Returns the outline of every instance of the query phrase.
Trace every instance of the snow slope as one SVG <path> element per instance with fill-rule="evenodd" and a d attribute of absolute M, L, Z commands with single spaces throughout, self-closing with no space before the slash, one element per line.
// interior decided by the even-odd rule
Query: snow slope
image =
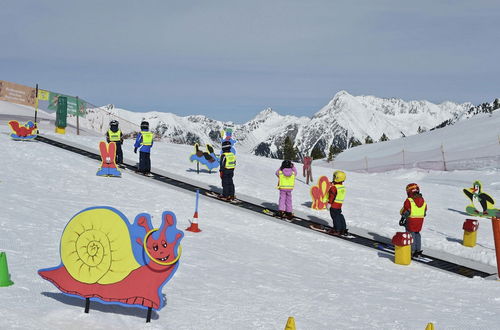
<path fill-rule="evenodd" d="M 219 202 L 200 198 L 200 234 L 185 233 L 182 262 L 177 273 L 165 288 L 167 306 L 154 316 L 151 324 L 144 324 L 144 312 L 109 306 L 97 306 L 86 316 L 81 300 L 66 297 L 36 274 L 37 269 L 59 265 L 59 239 L 65 225 L 74 214 L 87 207 L 101 204 L 116 207 L 130 219 L 140 212 L 150 212 L 156 225 L 163 210 L 172 210 L 177 214 L 179 228 L 186 228 L 194 210 L 194 194 L 153 182 L 126 171 L 121 179 L 107 179 L 94 176 L 99 162 L 41 143 L 10 141 L 7 127 L 3 123 L 0 127 L 0 145 L 2 149 L 0 188 L 2 203 L 0 210 L 0 250 L 7 252 L 10 272 L 15 285 L 0 289 L 0 328 L 32 328 L 55 329 L 79 328 L 112 329 L 282 329 L 288 316 L 295 316 L 298 329 L 423 329 L 428 322 L 434 322 L 437 328 L 462 329 L 492 329 L 497 327 L 500 304 L 500 288 L 497 281 L 464 278 L 415 264 L 406 267 L 396 265 L 383 253 L 338 240 Z M 383 174 L 348 173 L 347 185 L 348 193 L 344 211 L 349 227 L 358 227 L 390 238 L 398 229 L 399 209 L 404 199 L 404 186 L 411 181 L 418 182 L 429 204 L 429 213 L 422 233 L 424 249 L 440 250 L 495 266 L 491 226 L 482 218 L 476 248 L 466 248 L 460 244 L 465 216 L 460 213 L 468 202 L 460 191 L 475 179 L 482 179 L 486 191 L 498 199 L 500 187 L 498 171 L 427 172 L 415 170 L 401 170 Z M 237 193 L 266 201 L 272 206 L 277 200 L 275 171 L 281 161 L 239 153 L 235 180 Z M 153 166 L 204 184 L 219 187 L 221 182 L 216 173 L 194 173 L 195 165 L 187 161 L 193 147 L 157 142 L 153 149 L 152 160 Z M 309 188 L 300 177 L 294 192 L 294 209 L 331 222 L 327 213 L 309 210 Z M 98 137 L 68 135 L 59 138 L 97 149 Z M 313 163 L 313 175 L 331 175 L 333 168 Z M 126 157 L 134 160 L 132 141 L 126 140 L 124 147 Z"/>

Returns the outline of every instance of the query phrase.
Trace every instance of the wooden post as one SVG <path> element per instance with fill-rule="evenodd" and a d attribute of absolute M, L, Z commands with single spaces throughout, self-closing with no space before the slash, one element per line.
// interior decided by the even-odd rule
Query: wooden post
<path fill-rule="evenodd" d="M 37 124 L 37 120 L 38 104 L 38 84 L 36 84 L 35 95 L 35 116 L 34 120 L 36 126 Z"/>
<path fill-rule="evenodd" d="M 497 268 L 498 272 L 497 276 L 500 280 L 500 219 L 500 215 L 498 212 L 497 215 L 493 217 L 492 218 L 492 224 L 494 239 L 495 248 L 496 254 Z"/>
<path fill-rule="evenodd" d="M 90 305 L 90 299 L 88 298 L 86 298 L 85 303 L 85 313 L 89 313 Z"/>
<path fill-rule="evenodd" d="M 76 100 L 76 117 L 77 135 L 79 135 L 79 99 L 77 95 Z"/>
<path fill-rule="evenodd" d="M 443 145 L 441 145 L 442 158 L 443 160 L 444 171 L 447 171 L 446 162 L 445 160 L 444 149 Z"/>

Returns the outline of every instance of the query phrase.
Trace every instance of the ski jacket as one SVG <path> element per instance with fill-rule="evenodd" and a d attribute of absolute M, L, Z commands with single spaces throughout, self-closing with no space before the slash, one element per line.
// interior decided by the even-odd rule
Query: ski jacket
<path fill-rule="evenodd" d="M 140 152 L 143 152 L 150 153 L 153 145 L 153 133 L 148 131 L 141 131 L 137 136 L 134 146 L 136 149 L 137 147 Z"/>
<path fill-rule="evenodd" d="M 401 209 L 400 214 L 407 212 L 409 212 L 409 215 L 407 219 L 407 224 L 406 226 L 408 231 L 413 232 L 420 232 L 423 226 L 424 218 L 426 214 L 427 209 L 427 205 L 424 199 L 420 194 L 417 194 L 412 197 L 408 197 L 404 202 L 403 208 Z"/>
<path fill-rule="evenodd" d="M 220 170 L 221 172 L 228 171 L 234 171 L 236 164 L 236 156 L 231 152 L 225 152 L 221 155 L 220 160 Z"/>
<path fill-rule="evenodd" d="M 303 162 L 303 166 L 306 170 L 307 169 L 311 166 L 312 162 L 312 158 L 307 156 L 305 158 L 304 156 Z"/>
<path fill-rule="evenodd" d="M 297 171 L 295 167 L 291 167 L 293 168 L 282 168 L 284 169 L 279 168 L 275 173 L 279 180 L 278 181 L 278 189 L 283 190 L 294 190 L 295 178 L 297 174 Z"/>
<path fill-rule="evenodd" d="M 345 195 L 345 187 L 342 182 L 337 182 L 331 184 L 328 194 L 329 194 L 329 202 L 331 206 L 331 208 L 337 209 L 341 209 L 344 201 Z"/>
<path fill-rule="evenodd" d="M 114 132 L 110 129 L 106 134 L 106 138 L 108 143 L 111 142 L 123 142 L 123 138 L 121 130 L 116 130 L 118 131 Z"/>

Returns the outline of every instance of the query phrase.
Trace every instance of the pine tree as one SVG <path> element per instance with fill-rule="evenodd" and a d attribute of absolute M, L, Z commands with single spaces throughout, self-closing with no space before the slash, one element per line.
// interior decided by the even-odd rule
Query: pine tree
<path fill-rule="evenodd" d="M 295 159 L 296 155 L 293 144 L 289 136 L 287 136 L 284 141 L 283 154 L 284 159 L 293 160 Z"/>
<path fill-rule="evenodd" d="M 369 136 L 368 135 L 365 139 L 365 144 L 372 144 L 374 142 L 372 138 Z"/>
<path fill-rule="evenodd" d="M 335 159 L 336 155 L 343 151 L 340 148 L 336 146 L 335 147 L 332 143 L 329 148 L 329 152 L 327 160 L 329 162 Z"/>
<path fill-rule="evenodd" d="M 349 145 L 351 148 L 354 147 L 361 145 L 362 143 L 358 140 L 353 137 L 352 136 L 349 142 Z"/>
<path fill-rule="evenodd" d="M 325 155 L 323 151 L 321 149 L 318 144 L 316 144 L 313 149 L 311 153 L 311 158 L 312 156 L 313 160 L 315 159 L 321 159 L 325 157 Z"/>
<path fill-rule="evenodd" d="M 386 135 L 387 134 L 383 133 L 379 141 L 381 142 L 386 141 L 390 140 L 389 139 Z"/>
<path fill-rule="evenodd" d="M 499 109 L 500 107 L 500 100 L 497 98 L 496 98 L 493 103 L 493 110 Z"/>

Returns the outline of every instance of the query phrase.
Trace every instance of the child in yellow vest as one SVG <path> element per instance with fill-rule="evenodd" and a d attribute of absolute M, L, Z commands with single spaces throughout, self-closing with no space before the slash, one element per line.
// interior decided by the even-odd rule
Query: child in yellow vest
<path fill-rule="evenodd" d="M 275 173 L 278 178 L 278 188 L 280 192 L 279 201 L 279 213 L 281 217 L 286 217 L 289 219 L 293 219 L 292 192 L 294 188 L 295 178 L 297 175 L 297 171 L 293 164 L 290 160 L 284 160 L 280 168 Z"/>
<path fill-rule="evenodd" d="M 329 192 L 330 215 L 333 221 L 333 228 L 330 233 L 330 234 L 338 236 L 348 236 L 348 231 L 346 227 L 346 222 L 344 217 L 342 213 L 342 208 L 344 200 L 345 194 L 345 187 L 343 183 L 346 178 L 346 174 L 342 171 L 335 171 L 333 174 L 333 181 L 330 187 Z"/>

